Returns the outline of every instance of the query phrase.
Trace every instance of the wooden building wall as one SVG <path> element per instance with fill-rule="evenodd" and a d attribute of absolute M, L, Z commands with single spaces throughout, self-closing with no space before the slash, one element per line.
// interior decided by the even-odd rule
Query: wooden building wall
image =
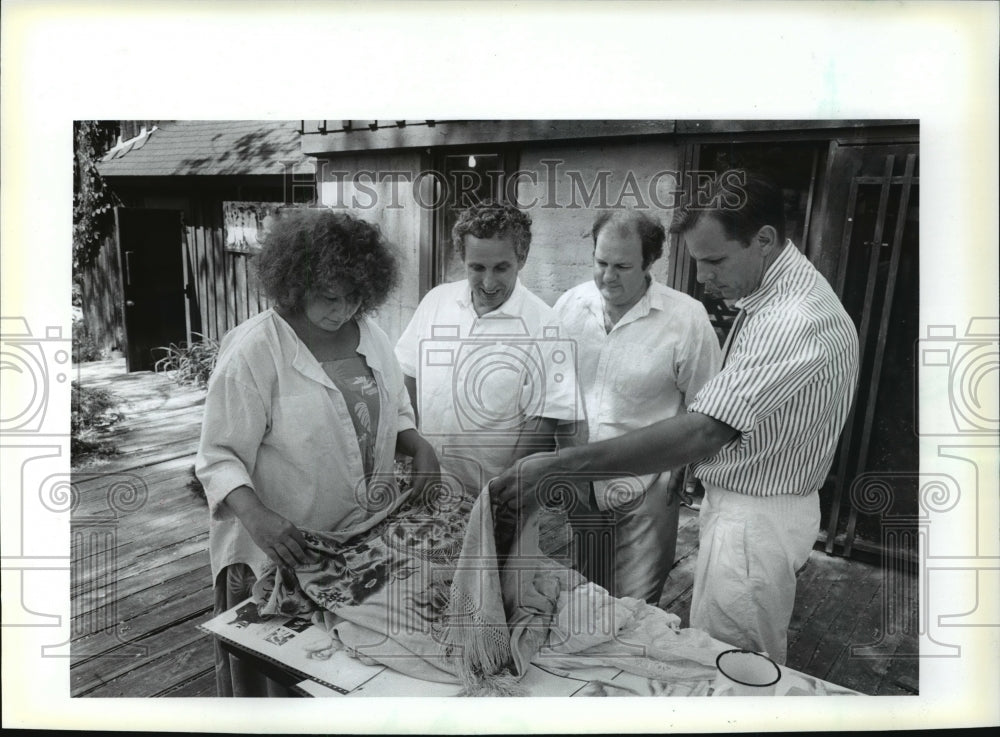
<path fill-rule="evenodd" d="M 183 251 L 190 318 L 190 331 L 217 341 L 234 326 L 270 307 L 267 299 L 261 292 L 254 275 L 250 255 L 226 251 L 222 207 L 223 201 L 284 202 L 287 192 L 282 177 L 159 177 L 110 179 L 110 183 L 126 207 L 179 210 L 183 218 L 183 241 L 177 246 Z M 125 340 L 117 240 L 112 237 L 107 240 L 95 264 L 78 275 L 82 285 L 83 311 L 88 329 L 104 350 L 123 349 Z M 309 197 L 308 190 L 300 189 L 295 193 L 299 200 Z"/>
<path fill-rule="evenodd" d="M 270 306 L 266 297 L 262 294 L 254 274 L 250 254 L 226 251 L 221 199 L 199 199 L 191 204 L 191 220 L 185 218 L 184 243 L 187 276 L 193 298 L 189 297 L 191 330 L 210 339 L 219 340 L 228 331 L 247 319 L 265 310 Z"/>
<path fill-rule="evenodd" d="M 532 219 L 532 245 L 528 260 L 520 275 L 524 283 L 551 306 L 565 290 L 593 278 L 592 260 L 593 242 L 589 234 L 599 208 L 629 207 L 645 211 L 669 226 L 672 212 L 656 205 L 669 203 L 673 179 L 665 173 L 677 171 L 678 143 L 666 137 L 627 142 L 609 140 L 558 144 L 550 143 L 526 145 L 521 151 L 519 169 L 531 175 L 520 178 L 517 195 L 520 203 L 533 206 L 526 208 Z M 668 251 L 665 247 L 664 257 L 654 263 L 651 273 L 660 282 L 670 285 Z"/>
<path fill-rule="evenodd" d="M 122 311 L 122 287 L 119 274 L 119 261 L 117 243 L 113 237 L 108 237 L 104 242 L 94 262 L 76 275 L 81 288 L 83 322 L 91 338 L 102 351 L 109 352 L 124 345 L 124 325 Z"/>

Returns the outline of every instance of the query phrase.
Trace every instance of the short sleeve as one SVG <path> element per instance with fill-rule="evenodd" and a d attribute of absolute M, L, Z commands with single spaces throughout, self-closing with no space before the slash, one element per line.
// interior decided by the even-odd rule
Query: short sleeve
<path fill-rule="evenodd" d="M 583 402 L 576 373 L 575 342 L 566 337 L 568 333 L 556 314 L 552 314 L 542 331 L 542 337 L 537 341 L 537 345 L 544 375 L 544 391 L 537 396 L 534 401 L 522 408 L 525 416 L 543 417 L 568 422 L 584 419 Z"/>
<path fill-rule="evenodd" d="M 727 362 L 718 375 L 703 386 L 688 410 L 714 417 L 742 433 L 750 433 L 757 424 L 783 406 L 807 386 L 819 373 L 826 362 L 826 354 L 823 346 L 808 326 L 794 321 L 779 324 L 772 320 L 763 319 L 758 321 L 748 320 L 743 329 L 739 346 L 730 353 Z"/>
<path fill-rule="evenodd" d="M 716 334 L 705 309 L 698 301 L 691 304 L 688 335 L 676 366 L 677 384 L 686 405 L 691 404 L 703 386 L 718 373 L 721 365 L 721 351 Z"/>

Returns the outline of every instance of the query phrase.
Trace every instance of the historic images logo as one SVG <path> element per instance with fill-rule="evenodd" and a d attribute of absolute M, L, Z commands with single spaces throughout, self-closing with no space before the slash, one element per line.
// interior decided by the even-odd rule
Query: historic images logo
<path fill-rule="evenodd" d="M 511 172 L 499 170 L 462 170 L 445 172 L 438 170 L 369 169 L 349 170 L 335 169 L 331 162 L 323 162 L 317 180 L 329 194 L 324 200 L 328 206 L 340 209 L 402 209 L 410 202 L 427 211 L 445 207 L 464 209 L 479 202 L 484 191 L 524 209 L 658 209 L 667 210 L 683 207 L 697 209 L 740 209 L 746 202 L 746 173 L 738 169 L 720 172 L 701 170 L 683 172 L 665 169 L 648 174 L 608 169 L 587 170 L 567 169 L 562 159 L 542 159 L 539 169 L 521 169 Z M 286 191 L 292 191 L 290 179 Z"/>

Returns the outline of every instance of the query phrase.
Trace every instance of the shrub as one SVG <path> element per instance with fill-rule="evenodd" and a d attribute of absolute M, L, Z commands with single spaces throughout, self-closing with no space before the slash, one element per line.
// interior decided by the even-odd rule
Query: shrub
<path fill-rule="evenodd" d="M 102 434 L 124 418 L 123 414 L 116 409 L 118 402 L 108 390 L 82 386 L 74 380 L 71 384 L 71 464 L 77 465 L 86 458 L 111 456 L 119 452 L 114 443 L 102 438 Z"/>
<path fill-rule="evenodd" d="M 75 320 L 72 327 L 72 359 L 74 363 L 79 363 L 106 359 L 105 351 L 96 341 L 86 324 L 79 320 Z"/>
<path fill-rule="evenodd" d="M 189 345 L 184 343 L 155 348 L 154 351 L 163 351 L 166 355 L 156 361 L 154 367 L 156 371 L 167 373 L 178 385 L 193 384 L 202 387 L 206 386 L 215 364 L 219 348 L 219 342 L 194 333 L 202 339 Z"/>

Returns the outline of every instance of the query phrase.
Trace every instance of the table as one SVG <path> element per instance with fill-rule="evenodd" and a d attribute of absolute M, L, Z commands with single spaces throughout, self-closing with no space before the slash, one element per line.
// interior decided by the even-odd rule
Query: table
<path fill-rule="evenodd" d="M 335 647 L 327 633 L 307 620 L 296 617 L 278 617 L 261 621 L 253 601 L 249 599 L 199 626 L 219 639 L 224 649 L 238 657 L 252 661 L 259 670 L 302 697 L 458 696 L 460 685 L 416 679 L 381 664 L 366 664 Z M 519 682 L 529 696 L 559 697 L 608 696 L 700 697 L 714 695 L 714 680 L 665 682 L 649 679 L 614 667 L 602 666 L 570 669 L 548 665 L 541 653 Z M 857 692 L 780 665 L 784 695 L 862 695 Z"/>

